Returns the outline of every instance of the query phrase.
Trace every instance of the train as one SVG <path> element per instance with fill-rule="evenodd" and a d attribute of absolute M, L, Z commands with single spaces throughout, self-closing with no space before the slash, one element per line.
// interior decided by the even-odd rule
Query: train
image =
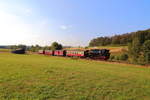
<path fill-rule="evenodd" d="M 16 50 L 11 51 L 11 53 L 18 54 L 25 54 L 26 52 L 26 50 L 21 48 Z"/>
<path fill-rule="evenodd" d="M 110 56 L 110 53 L 108 49 L 93 49 L 89 50 L 39 50 L 38 53 L 39 54 L 47 55 L 52 56 L 56 56 L 69 57 L 73 57 L 86 58 L 90 59 L 103 60 L 108 60 Z"/>

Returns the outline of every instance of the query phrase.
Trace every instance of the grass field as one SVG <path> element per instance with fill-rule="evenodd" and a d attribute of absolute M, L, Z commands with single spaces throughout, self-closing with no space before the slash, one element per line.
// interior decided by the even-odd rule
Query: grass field
<path fill-rule="evenodd" d="M 0 52 L 10 52 L 12 50 L 8 49 L 0 49 Z"/>
<path fill-rule="evenodd" d="M 84 60 L 80 60 L 67 58 L 57 57 L 53 57 L 38 55 L 18 55 L 6 53 L 0 53 L 0 100 L 150 100 L 150 68 L 143 68 L 138 66 L 123 64 L 119 64 L 103 62 Z"/>

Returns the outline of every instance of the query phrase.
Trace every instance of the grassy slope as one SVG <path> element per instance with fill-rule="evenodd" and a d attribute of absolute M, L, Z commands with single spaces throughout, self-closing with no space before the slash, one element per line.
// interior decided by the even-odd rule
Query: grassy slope
<path fill-rule="evenodd" d="M 0 53 L 0 100 L 150 100 L 150 68 L 145 68 L 137 67 L 132 65 L 118 64 L 114 64 L 103 62 L 92 61 L 82 60 L 76 60 L 67 58 L 57 57 L 51 57 L 39 55 L 17 55 L 4 53 Z"/>

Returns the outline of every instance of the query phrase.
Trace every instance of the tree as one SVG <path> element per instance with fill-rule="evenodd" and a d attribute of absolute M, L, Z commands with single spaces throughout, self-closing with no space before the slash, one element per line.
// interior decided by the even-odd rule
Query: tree
<path fill-rule="evenodd" d="M 51 46 L 51 49 L 54 50 L 61 50 L 63 48 L 62 45 L 56 42 L 53 42 Z"/>
<path fill-rule="evenodd" d="M 25 45 L 20 44 L 19 46 L 18 44 L 18 48 L 26 50 L 27 46 Z"/>
<path fill-rule="evenodd" d="M 29 46 L 29 51 L 36 52 L 41 49 L 43 49 L 41 46 L 37 45 L 34 46 L 33 44 L 30 48 Z"/>
<path fill-rule="evenodd" d="M 17 45 L 13 45 L 10 47 L 12 50 L 16 50 L 18 48 Z"/>
<path fill-rule="evenodd" d="M 132 59 L 133 64 L 134 63 L 138 63 L 138 59 L 140 56 L 141 49 L 141 45 L 139 39 L 140 38 L 135 38 L 129 46 L 129 53 Z"/>
<path fill-rule="evenodd" d="M 128 61 L 128 56 L 125 52 L 124 54 L 120 55 L 120 60 L 126 61 L 127 59 Z"/>
<path fill-rule="evenodd" d="M 150 64 L 150 36 L 149 38 L 150 31 L 148 30 L 144 31 L 139 31 L 135 33 L 134 33 L 132 38 L 133 38 L 132 42 L 129 46 L 129 53 L 131 57 L 133 62 L 139 64 L 145 65 L 146 64 Z"/>
<path fill-rule="evenodd" d="M 120 42 L 121 36 L 117 35 L 116 34 L 113 38 L 112 36 L 112 44 L 116 45 L 114 44 L 120 44 Z"/>
<path fill-rule="evenodd" d="M 143 47 L 143 51 L 146 63 L 150 63 L 150 40 L 148 40 L 144 42 Z"/>
<path fill-rule="evenodd" d="M 35 52 L 36 50 L 33 44 L 29 49 L 30 51 Z"/>
<path fill-rule="evenodd" d="M 37 43 L 35 46 L 35 51 L 37 51 L 41 49 L 41 48 Z"/>
<path fill-rule="evenodd" d="M 43 50 L 51 50 L 51 47 L 50 46 L 47 46 L 43 47 Z"/>
<path fill-rule="evenodd" d="M 143 50 L 146 54 L 146 52 L 150 52 L 150 40 L 148 40 L 144 42 L 143 46 Z"/>

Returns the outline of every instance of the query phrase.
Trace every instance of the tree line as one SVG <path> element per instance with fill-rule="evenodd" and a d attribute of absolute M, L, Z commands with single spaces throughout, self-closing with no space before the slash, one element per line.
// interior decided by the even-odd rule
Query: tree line
<path fill-rule="evenodd" d="M 36 45 L 28 46 L 20 44 L 21 45 L 14 45 L 10 46 L 10 49 L 14 50 L 19 49 L 24 49 L 28 51 L 35 52 L 36 52 L 41 49 L 44 50 L 59 50 L 63 49 L 63 46 L 60 44 L 56 42 L 54 42 L 49 46 L 44 46 Z"/>
<path fill-rule="evenodd" d="M 92 39 L 89 44 L 90 47 L 98 46 L 102 46 L 115 45 L 126 45 L 132 41 L 132 34 L 134 33 L 124 33 L 126 34 L 112 36 L 110 37 L 108 36 L 104 37 L 100 37 Z"/>

